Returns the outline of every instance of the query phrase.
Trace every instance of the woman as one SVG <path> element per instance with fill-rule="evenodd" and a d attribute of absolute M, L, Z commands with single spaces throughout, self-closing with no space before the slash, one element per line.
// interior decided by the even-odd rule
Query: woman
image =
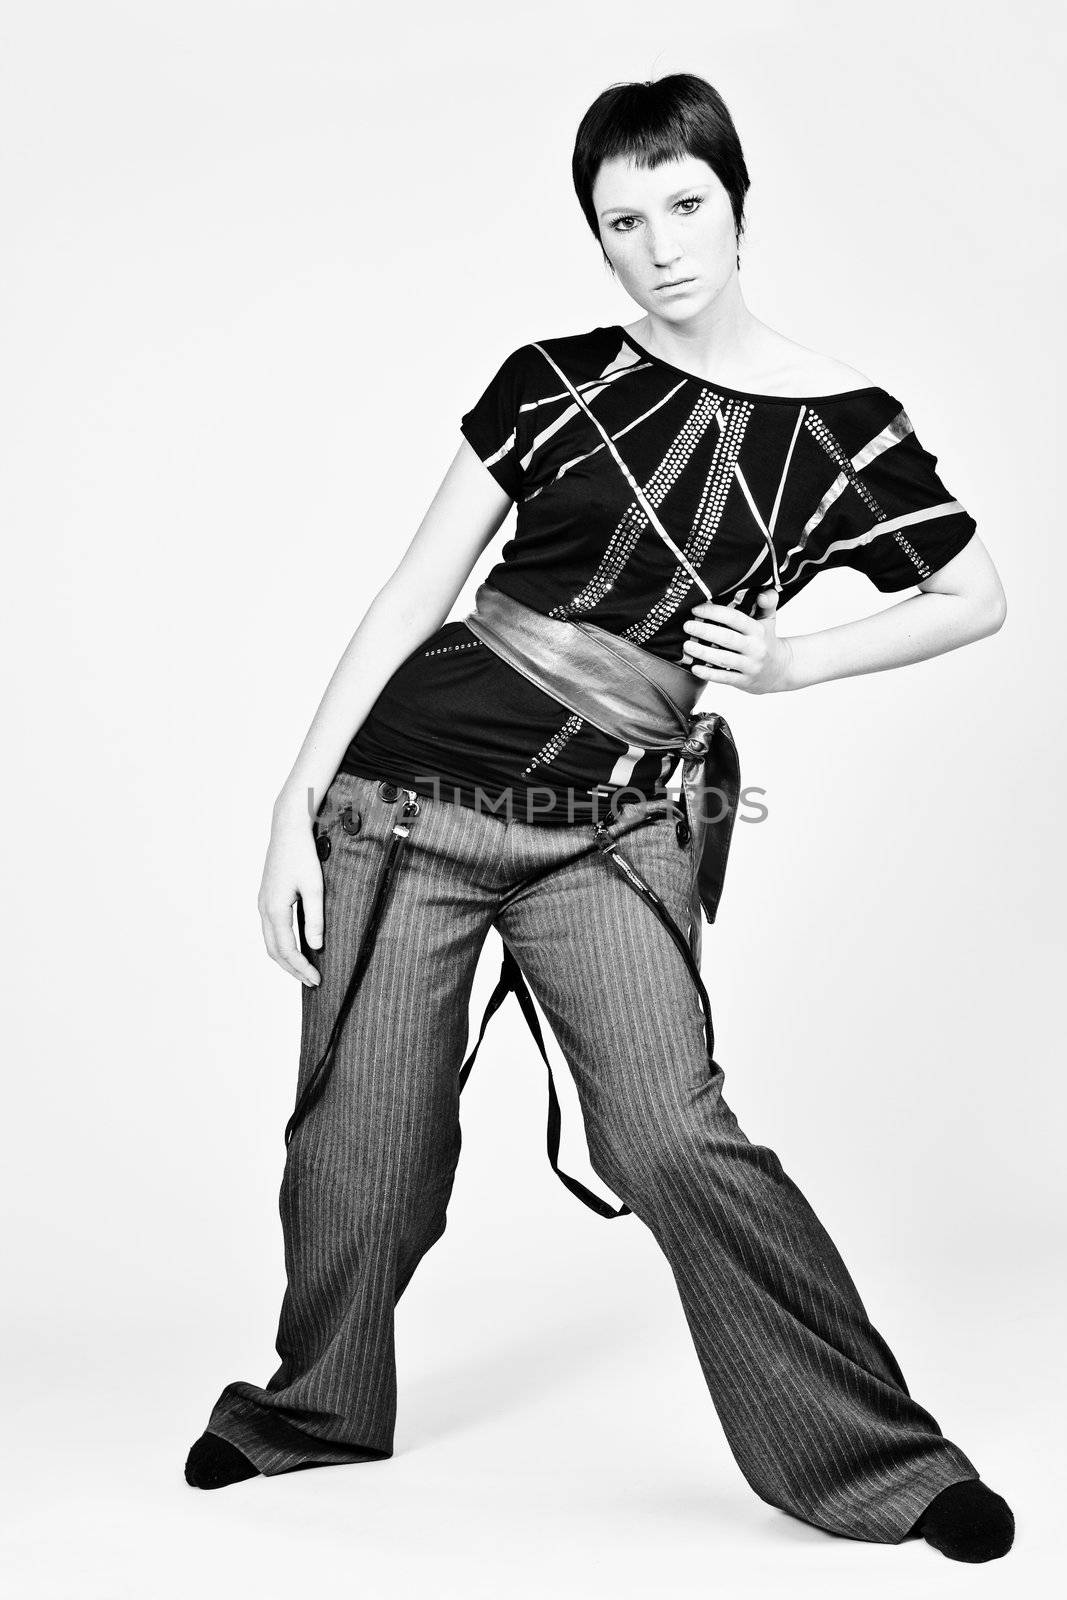
<path fill-rule="evenodd" d="M 528 978 L 575 1074 L 593 1168 L 624 1202 L 616 1212 L 560 1171 L 563 1182 L 606 1217 L 633 1211 L 653 1232 L 672 1265 L 703 1372 L 736 1461 L 762 1499 L 827 1531 L 890 1544 L 921 1535 L 951 1558 L 980 1562 L 1006 1553 L 1015 1528 L 1009 1507 L 913 1398 L 829 1237 L 771 1150 L 749 1142 L 724 1100 L 698 961 L 701 910 L 714 919 L 738 797 L 736 757 L 722 716 L 692 710 L 704 683 L 769 694 L 921 660 L 996 632 L 1006 615 L 1003 591 L 971 518 L 941 483 L 900 402 L 855 370 L 798 346 L 758 320 L 745 305 L 737 273 L 748 173 L 730 114 L 711 85 L 687 74 L 606 90 L 582 119 L 573 159 L 574 187 L 608 264 L 645 315 L 635 323 L 529 342 L 509 354 L 461 424 L 464 440 L 409 549 L 348 644 L 276 805 L 259 902 L 268 952 L 304 985 L 300 1068 L 280 1200 L 288 1278 L 276 1344 L 282 1363 L 267 1385 L 228 1383 L 186 1462 L 195 1487 L 392 1454 L 396 1399 L 392 1314 L 421 1257 L 441 1235 L 460 1147 L 459 1105 L 472 978 L 489 929 L 502 934 L 506 964 L 490 1009 L 513 986 L 536 1033 Z M 880 591 L 919 590 L 903 604 L 847 626 L 792 639 L 777 636 L 777 610 L 823 570 L 844 564 L 865 571 Z M 465 621 L 443 620 L 514 500 L 518 526 Z M 557 1172 L 558 1107 L 553 1096 L 548 1143 Z M 667 780 L 681 757 L 684 783 L 676 801 Z"/>

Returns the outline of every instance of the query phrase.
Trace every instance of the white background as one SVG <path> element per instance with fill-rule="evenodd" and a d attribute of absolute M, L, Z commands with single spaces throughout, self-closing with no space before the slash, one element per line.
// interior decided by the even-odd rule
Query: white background
<path fill-rule="evenodd" d="M 317 1594 L 607 1597 L 1039 1592 L 1061 1514 L 1063 995 L 1062 493 L 1062 23 L 1051 3 L 1005 13 L 964 4 L 568 4 L 369 7 L 337 3 L 40 3 L 7 11 L 2 66 L 3 354 L 6 997 L 3 1181 L 5 1561 L 20 1599 Z M 850 363 L 901 399 L 950 490 L 974 514 L 1008 592 L 1007 625 L 975 647 L 902 669 L 761 699 L 721 690 L 748 782 L 767 789 L 768 822 L 738 827 L 720 915 L 703 952 L 728 1100 L 751 1137 L 774 1147 L 829 1229 L 915 1394 L 1016 1509 L 1016 1549 L 981 1570 L 950 1564 L 923 1542 L 886 1547 L 826 1535 L 760 1502 L 730 1457 L 664 1259 L 641 1223 L 598 1219 L 557 1183 L 544 1156 L 545 1071 L 512 1000 L 492 1023 L 464 1100 L 464 1150 L 445 1236 L 423 1263 L 397 1314 L 400 1407 L 393 1459 L 195 1492 L 183 1483 L 183 1459 L 226 1381 L 269 1377 L 284 1274 L 277 1203 L 299 1036 L 299 988 L 265 956 L 255 901 L 273 801 L 342 647 L 409 541 L 459 441 L 457 421 L 514 345 L 640 314 L 609 276 L 570 187 L 570 151 L 582 111 L 611 82 L 695 71 L 720 89 L 737 123 L 752 178 L 741 282 L 752 311 L 792 338 Z M 782 633 L 807 632 L 894 604 L 857 573 L 835 573 L 782 612 Z M 471 1007 L 477 1022 L 500 965 L 491 935 Z M 510 517 L 451 614 L 461 616 L 512 528 Z M 587 1176 L 579 1135 L 568 1117 L 567 1166 Z"/>

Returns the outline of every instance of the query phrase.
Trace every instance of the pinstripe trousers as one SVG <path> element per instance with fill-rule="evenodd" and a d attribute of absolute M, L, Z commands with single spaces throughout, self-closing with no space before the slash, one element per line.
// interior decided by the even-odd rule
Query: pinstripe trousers
<path fill-rule="evenodd" d="M 329 1087 L 288 1145 L 280 1193 L 287 1280 L 276 1339 L 280 1364 L 264 1388 L 243 1380 L 226 1385 L 206 1426 L 238 1447 L 267 1476 L 316 1465 L 375 1460 L 392 1455 L 396 1411 L 394 1308 L 426 1251 L 441 1237 L 461 1146 L 459 1072 L 464 1058 L 474 973 L 487 934 L 495 927 L 511 949 L 574 1075 L 593 1170 L 651 1231 L 669 1261 L 709 1394 L 738 1467 L 761 1499 L 824 1530 L 869 1541 L 898 1544 L 938 1491 L 979 1471 L 913 1398 L 890 1349 L 869 1320 L 855 1285 L 825 1229 L 772 1150 L 747 1138 L 723 1097 L 723 1069 L 711 1071 L 699 998 L 684 962 L 654 911 L 598 851 L 568 863 L 592 832 L 587 825 L 534 823 L 422 795 L 365 975 L 342 1034 Z M 315 820 L 325 888 L 324 947 L 312 955 L 322 982 L 304 989 L 297 1095 L 322 1051 L 349 975 L 390 828 L 405 799 L 387 800 L 374 779 L 338 773 Z M 668 819 L 634 830 L 619 848 L 657 891 L 684 933 L 695 857 Z M 533 872 L 567 864 L 495 910 L 507 888 Z"/>

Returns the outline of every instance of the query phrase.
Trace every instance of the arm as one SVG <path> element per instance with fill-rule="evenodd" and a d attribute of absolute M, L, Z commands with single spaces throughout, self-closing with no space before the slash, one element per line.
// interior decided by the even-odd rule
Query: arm
<path fill-rule="evenodd" d="M 890 669 L 932 657 L 999 631 L 1006 616 L 1006 597 L 992 560 L 976 534 L 949 562 L 918 585 L 919 593 L 869 617 L 810 634 L 781 638 L 776 633 L 777 594 L 771 590 L 761 597 L 760 613 L 752 619 L 733 608 L 707 602 L 696 606 L 684 627 L 689 636 L 684 647 L 695 676 L 752 693 L 786 692 L 837 678 Z"/>
<path fill-rule="evenodd" d="M 388 679 L 413 649 L 443 623 L 474 566 L 500 527 L 512 503 L 464 439 L 397 568 L 375 596 L 351 638 L 327 686 L 291 770 L 283 784 L 274 805 L 275 816 L 297 812 L 308 816 L 308 790 L 313 794 L 312 813 L 321 802 L 350 741 L 366 717 Z"/>
<path fill-rule="evenodd" d="M 939 571 L 918 585 L 919 592 L 872 616 L 821 631 L 776 640 L 783 653 L 779 689 L 794 690 L 825 681 L 907 665 L 955 649 L 997 632 L 1006 618 L 1006 596 L 992 560 L 976 534 L 963 549 Z"/>
<path fill-rule="evenodd" d="M 512 501 L 464 439 L 401 561 L 370 604 L 334 670 L 291 769 L 274 801 L 270 839 L 258 901 L 267 951 L 283 968 L 307 983 L 317 983 L 319 975 L 298 949 L 293 927 L 293 907 L 300 898 L 308 945 L 317 949 L 322 939 L 322 876 L 313 841 L 311 823 L 349 743 L 395 670 L 419 643 L 443 623 L 476 562 L 501 526 Z"/>

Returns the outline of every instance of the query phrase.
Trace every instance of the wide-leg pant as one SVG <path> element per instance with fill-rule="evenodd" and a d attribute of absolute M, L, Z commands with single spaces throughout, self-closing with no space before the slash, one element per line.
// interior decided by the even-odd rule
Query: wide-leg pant
<path fill-rule="evenodd" d="M 897 1544 L 939 1490 L 979 1472 L 910 1394 L 893 1354 L 872 1324 L 835 1245 L 772 1150 L 747 1138 L 723 1097 L 723 1071 L 710 1071 L 701 1005 L 684 961 L 653 910 L 599 851 L 547 875 L 496 912 L 508 887 L 543 867 L 566 860 L 592 837 L 589 827 L 538 825 L 421 796 L 367 970 L 343 1032 L 327 1092 L 297 1129 L 287 1150 L 280 1195 L 287 1278 L 277 1338 L 280 1365 L 265 1387 L 239 1380 L 226 1385 L 207 1422 L 269 1476 L 313 1464 L 364 1461 L 391 1456 L 397 1408 L 393 1311 L 420 1260 L 442 1234 L 461 1144 L 459 1074 L 466 1053 L 472 986 L 480 950 L 495 926 L 511 948 L 573 1072 L 593 1169 L 655 1237 L 670 1264 L 705 1379 L 732 1453 L 752 1489 L 767 1502 L 832 1533 Z M 323 1050 L 360 941 L 389 829 L 404 806 L 372 779 L 340 773 L 317 818 L 326 892 L 320 986 L 304 989 L 298 1093 Z M 656 889 L 683 931 L 695 856 L 667 819 L 633 831 L 619 848 Z"/>

